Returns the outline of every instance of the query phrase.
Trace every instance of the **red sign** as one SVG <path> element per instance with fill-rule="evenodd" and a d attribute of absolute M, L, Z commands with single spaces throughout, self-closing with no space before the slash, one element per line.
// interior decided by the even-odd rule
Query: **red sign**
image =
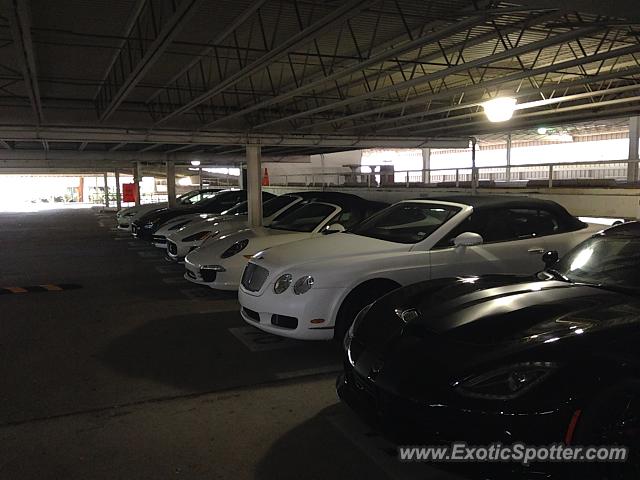
<path fill-rule="evenodd" d="M 123 202 L 135 202 L 136 200 L 137 195 L 137 191 L 135 183 L 131 183 L 127 184 L 123 184 L 122 186 L 123 196 Z"/>

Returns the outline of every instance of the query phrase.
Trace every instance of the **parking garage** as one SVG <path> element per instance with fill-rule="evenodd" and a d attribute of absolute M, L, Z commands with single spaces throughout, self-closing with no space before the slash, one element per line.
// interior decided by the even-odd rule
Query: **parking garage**
<path fill-rule="evenodd" d="M 631 455 L 623 470 L 568 464 L 562 474 L 629 479 L 638 464 L 637 428 L 625 428 L 620 437 L 598 437 L 593 426 L 638 424 L 640 360 L 626 342 L 636 338 L 638 281 L 625 273 L 611 286 L 586 274 L 600 242 L 612 242 L 620 257 L 633 262 L 640 208 L 639 146 L 640 130 L 640 8 L 635 2 L 412 0 L 116 0 L 3 0 L 0 13 L 0 479 L 65 478 L 335 478 L 400 479 L 531 478 L 554 474 L 543 461 L 532 468 L 513 462 L 400 461 L 399 445 L 448 446 L 455 440 L 477 445 L 516 442 L 535 445 L 622 445 Z M 388 368 L 416 354 L 416 337 L 429 358 L 396 374 L 393 395 L 421 382 L 414 377 L 461 368 L 446 384 L 487 413 L 493 400 L 517 417 L 555 411 L 559 420 L 533 440 L 497 420 L 474 425 L 467 406 L 452 414 L 459 397 L 418 400 L 408 393 L 403 401 L 447 407 L 448 424 L 423 423 L 422 410 L 409 419 L 425 436 L 395 435 L 402 419 L 385 417 Z M 528 345 L 542 335 L 543 358 L 520 357 L 492 372 L 508 373 L 509 394 L 479 391 L 488 374 L 469 368 L 504 354 L 517 328 L 481 320 L 477 295 L 465 304 L 476 325 L 450 332 L 446 319 L 461 319 L 458 308 L 487 280 L 487 299 L 508 299 L 485 307 L 523 321 Z M 593 371 L 593 379 L 572 385 L 557 409 L 534 396 L 560 381 L 569 364 Z M 370 324 L 403 321 L 402 331 L 377 333 L 396 342 L 370 348 L 381 357 L 368 363 L 363 330 L 369 316 Z M 589 329 L 615 317 L 617 330 L 602 339 Z M 600 405 L 615 413 L 623 399 L 633 417 L 605 419 Z M 355 344 L 361 347 L 369 373 L 359 378 Z M 430 291 L 448 278 L 459 283 L 432 299 Z M 590 344 L 566 343 L 563 328 Z M 529 331 L 544 314 L 556 323 Z M 468 345 L 429 340 L 437 333 Z M 608 360 L 595 363 L 582 349 Z M 362 405 L 375 398 L 373 415 Z M 432 311 L 432 326 L 419 329 Z M 500 431 L 479 440 L 475 433 Z"/>

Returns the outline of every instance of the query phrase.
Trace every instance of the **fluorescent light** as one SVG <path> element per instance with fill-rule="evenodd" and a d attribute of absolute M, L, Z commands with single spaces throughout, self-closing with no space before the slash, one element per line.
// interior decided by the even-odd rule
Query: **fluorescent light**
<path fill-rule="evenodd" d="M 192 160 L 191 163 L 192 166 L 199 166 L 201 165 L 201 161 L 197 160 Z"/>
<path fill-rule="evenodd" d="M 547 132 L 547 128 L 545 127 L 540 127 L 537 129 L 537 133 L 540 135 L 545 135 Z"/>
<path fill-rule="evenodd" d="M 517 101 L 515 98 L 509 97 L 498 97 L 486 102 L 482 104 L 485 113 L 490 122 L 503 122 L 511 119 L 515 110 Z"/>

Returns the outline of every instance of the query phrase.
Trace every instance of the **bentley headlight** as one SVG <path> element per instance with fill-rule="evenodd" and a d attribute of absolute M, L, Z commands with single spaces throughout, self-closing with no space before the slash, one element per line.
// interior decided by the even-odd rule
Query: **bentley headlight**
<path fill-rule="evenodd" d="M 460 382 L 456 382 L 454 385 L 460 393 L 466 396 L 485 399 L 508 400 L 515 398 L 521 395 L 543 381 L 557 368 L 556 364 L 549 362 L 526 362 L 496 369 L 484 374 L 472 376 Z"/>
<path fill-rule="evenodd" d="M 226 250 L 221 254 L 221 258 L 228 258 L 235 255 L 245 249 L 249 243 L 249 239 L 244 239 L 237 242 L 232 245 Z"/>
<path fill-rule="evenodd" d="M 292 281 L 292 274 L 283 274 L 275 281 L 273 290 L 275 294 L 280 294 L 286 291 L 289 287 Z"/>
<path fill-rule="evenodd" d="M 212 232 L 208 231 L 202 231 L 184 238 L 180 241 L 185 242 L 204 241 L 212 235 Z"/>
<path fill-rule="evenodd" d="M 314 278 L 308 275 L 300 278 L 296 281 L 294 285 L 293 290 L 296 295 L 300 295 L 305 293 L 310 290 L 314 283 Z"/>

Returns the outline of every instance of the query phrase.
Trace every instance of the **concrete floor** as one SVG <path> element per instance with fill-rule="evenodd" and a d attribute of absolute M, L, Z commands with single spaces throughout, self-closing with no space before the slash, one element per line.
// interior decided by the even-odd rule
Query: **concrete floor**
<path fill-rule="evenodd" d="M 192 285 L 182 279 L 183 266 L 166 262 L 161 251 L 114 229 L 113 215 L 87 210 L 0 214 L 0 287 L 19 287 L 46 284 L 77 284 L 82 288 L 64 291 L 0 295 L 0 479 L 83 478 L 234 478 L 329 478 L 372 479 L 453 478 L 448 474 L 422 465 L 397 463 L 393 446 L 371 431 L 337 400 L 333 386 L 340 363 L 340 350 L 333 342 L 303 343 L 265 335 L 241 322 L 235 295 Z"/>

